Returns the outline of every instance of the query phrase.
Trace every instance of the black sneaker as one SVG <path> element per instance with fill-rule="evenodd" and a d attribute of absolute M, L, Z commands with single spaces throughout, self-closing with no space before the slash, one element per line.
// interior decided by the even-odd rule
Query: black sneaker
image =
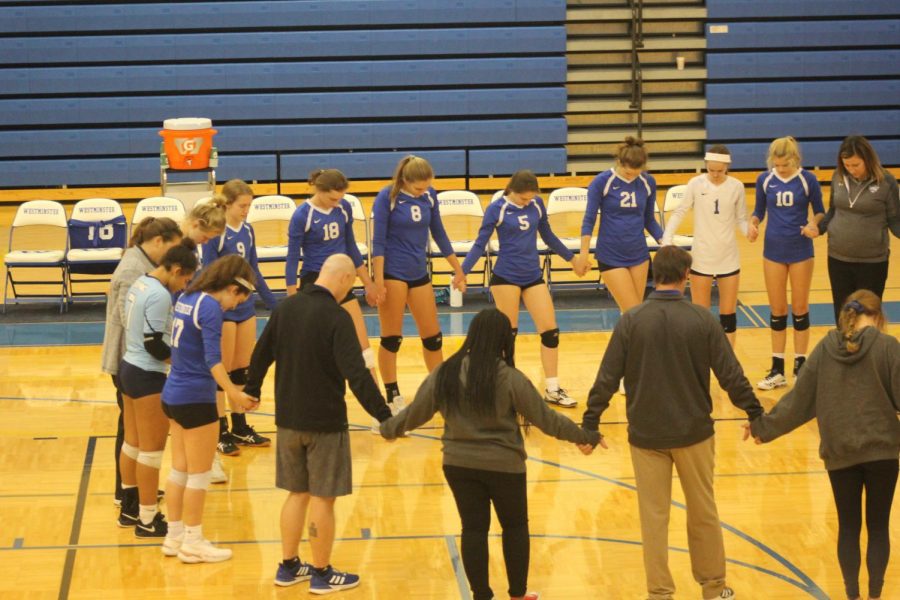
<path fill-rule="evenodd" d="M 219 441 L 217 447 L 218 452 L 227 456 L 236 456 L 240 454 L 240 450 L 237 445 L 237 438 L 227 431 L 220 433 Z"/>
<path fill-rule="evenodd" d="M 138 491 L 136 487 L 123 490 L 122 499 L 119 516 L 117 520 L 118 526 L 124 528 L 134 527 L 139 521 L 139 506 Z"/>
<path fill-rule="evenodd" d="M 139 520 L 135 525 L 135 536 L 139 538 L 162 538 L 166 537 L 168 530 L 168 524 L 162 513 L 157 512 L 152 522 L 146 525 Z"/>
<path fill-rule="evenodd" d="M 232 430 L 230 434 L 236 443 L 243 446 L 262 447 L 269 447 L 271 443 L 270 438 L 259 435 L 252 426 L 247 425 L 246 429 Z"/>

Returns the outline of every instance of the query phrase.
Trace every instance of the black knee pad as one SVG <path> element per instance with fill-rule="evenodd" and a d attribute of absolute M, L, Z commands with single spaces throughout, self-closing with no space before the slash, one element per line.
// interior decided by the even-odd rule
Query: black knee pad
<path fill-rule="evenodd" d="M 773 331 L 782 331 L 786 330 L 787 326 L 787 315 L 783 315 L 779 316 L 771 315 L 770 318 L 770 326 Z"/>
<path fill-rule="evenodd" d="M 810 326 L 809 313 L 807 313 L 800 315 L 792 314 L 793 328 L 797 331 L 803 331 L 808 330 Z"/>
<path fill-rule="evenodd" d="M 217 382 L 216 387 L 216 391 L 219 392 L 224 392 L 224 389 L 220 386 L 219 386 Z"/>
<path fill-rule="evenodd" d="M 542 345 L 548 348 L 557 348 L 559 344 L 559 329 L 555 328 L 541 333 L 540 336 Z"/>
<path fill-rule="evenodd" d="M 245 367 L 232 370 L 228 373 L 230 381 L 237 386 L 242 386 L 246 384 L 248 379 L 248 369 L 249 368 Z"/>
<path fill-rule="evenodd" d="M 732 333 L 736 331 L 736 325 L 737 321 L 735 312 L 730 314 L 720 314 L 719 317 L 720 323 L 723 329 L 727 333 Z"/>
<path fill-rule="evenodd" d="M 518 328 L 516 327 L 515 327 L 511 329 L 514 340 L 517 336 L 518 332 Z"/>
<path fill-rule="evenodd" d="M 388 351 L 392 353 L 396 353 L 399 351 L 403 339 L 402 336 L 397 335 L 395 336 L 382 336 L 380 339 L 381 347 Z"/>
<path fill-rule="evenodd" d="M 435 335 L 427 338 L 422 338 L 422 343 L 425 349 L 431 351 L 438 351 L 442 349 L 442 333 L 440 332 Z"/>

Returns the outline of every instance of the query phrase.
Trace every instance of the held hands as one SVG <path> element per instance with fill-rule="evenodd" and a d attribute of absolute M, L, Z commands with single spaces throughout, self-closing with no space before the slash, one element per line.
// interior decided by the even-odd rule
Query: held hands
<path fill-rule="evenodd" d="M 374 307 L 383 301 L 385 293 L 383 287 L 379 288 L 373 281 L 364 286 L 365 290 L 365 295 L 366 301 L 369 306 Z"/>
<path fill-rule="evenodd" d="M 755 242 L 757 238 L 759 233 L 758 226 L 751 223 L 748 225 L 747 238 L 750 243 Z"/>
<path fill-rule="evenodd" d="M 591 268 L 591 264 L 590 257 L 586 255 L 578 254 L 573 260 L 573 270 L 575 274 L 579 277 L 583 277 Z"/>
<path fill-rule="evenodd" d="M 462 270 L 457 271 L 452 280 L 452 284 L 453 288 L 458 289 L 461 293 L 465 293 L 467 288 L 466 277 Z"/>
<path fill-rule="evenodd" d="M 592 444 L 576 444 L 576 446 L 585 456 L 592 454 L 596 446 Z M 600 434 L 598 445 L 604 449 L 608 449 L 608 445 L 606 444 L 604 436 Z"/>
<path fill-rule="evenodd" d="M 298 289 L 298 285 L 294 285 L 290 286 L 286 286 L 286 294 L 288 297 L 292 296 L 297 293 Z"/>
<path fill-rule="evenodd" d="M 750 422 L 746 422 L 741 425 L 744 430 L 742 436 L 742 442 L 747 440 L 752 436 Z M 760 445 L 763 443 L 761 439 L 754 436 L 754 440 L 755 444 Z"/>
<path fill-rule="evenodd" d="M 235 412 L 241 413 L 255 411 L 259 406 L 259 399 L 253 397 L 239 390 L 233 394 L 228 392 L 227 396 L 232 409 Z"/>
<path fill-rule="evenodd" d="M 817 223 L 807 223 L 807 225 L 801 228 L 801 235 L 802 235 L 808 238 L 813 239 L 819 236 L 819 229 Z"/>

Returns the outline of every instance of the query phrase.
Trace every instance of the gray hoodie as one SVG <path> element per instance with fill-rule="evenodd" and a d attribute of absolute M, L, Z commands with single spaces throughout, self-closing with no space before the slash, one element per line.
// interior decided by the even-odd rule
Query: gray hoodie
<path fill-rule="evenodd" d="M 527 456 L 517 414 L 521 416 L 545 433 L 559 439 L 575 443 L 596 445 L 599 440 L 599 433 L 586 431 L 568 418 L 549 408 L 533 385 L 524 374 L 498 360 L 495 401 L 497 411 L 493 416 L 462 415 L 455 411 L 448 414 L 441 410 L 446 422 L 443 434 L 443 464 L 474 469 L 514 473 L 526 472 L 525 461 Z M 418 390 L 414 401 L 397 415 L 381 423 L 381 434 L 391 440 L 428 422 L 440 408 L 435 387 L 439 369 L 435 369 L 426 379 Z M 462 363 L 461 378 L 464 384 L 469 360 L 467 356 Z"/>
<path fill-rule="evenodd" d="M 848 353 L 843 335 L 837 330 L 831 330 L 815 348 L 801 371 L 794 388 L 786 394 L 770 412 L 751 422 L 751 432 L 765 442 L 771 441 L 817 417 L 820 436 L 820 455 L 829 471 L 871 461 L 897 459 L 900 454 L 900 424 L 897 414 L 900 409 L 900 344 L 895 337 L 879 332 L 875 327 L 865 327 L 854 335 L 854 341 L 859 341 L 860 347 L 856 353 Z"/>

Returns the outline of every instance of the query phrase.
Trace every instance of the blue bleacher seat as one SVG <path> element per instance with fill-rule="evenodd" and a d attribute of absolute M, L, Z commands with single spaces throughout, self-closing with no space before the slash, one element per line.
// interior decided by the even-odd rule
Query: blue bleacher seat
<path fill-rule="evenodd" d="M 750 3 L 746 0 L 706 0 L 708 19 L 713 20 L 744 18 L 759 18 L 764 14 L 766 18 L 791 17 L 807 18 L 813 15 L 823 16 L 834 15 L 850 15 L 859 16 L 880 15 L 897 16 L 897 0 L 795 0 L 788 2 L 781 0 L 754 0 Z"/>
<path fill-rule="evenodd" d="M 798 138 L 837 137 L 844 137 L 852 134 L 870 136 L 893 136 L 900 137 L 900 110 L 855 110 L 841 112 L 837 111 L 821 112 L 816 111 L 747 113 L 707 114 L 706 121 L 707 135 L 709 139 L 729 140 L 772 139 L 782 136 L 788 133 Z"/>
<path fill-rule="evenodd" d="M 810 168 L 815 167 L 834 168 L 838 151 L 840 144 L 840 139 L 829 141 L 817 141 L 807 142 L 801 139 L 800 144 L 804 166 Z M 727 143 L 732 155 L 731 169 L 765 169 L 765 161 L 769 143 Z M 882 163 L 888 165 L 895 165 L 900 164 L 900 141 L 894 140 L 872 140 L 872 144 L 878 154 Z M 710 142 L 714 143 L 712 137 Z"/>
<path fill-rule="evenodd" d="M 430 162 L 438 177 L 461 176 L 465 174 L 465 152 L 461 150 L 438 150 L 440 151 L 390 152 L 318 153 L 314 154 L 288 154 L 281 157 L 282 179 L 291 180 L 305 180 L 312 170 L 320 168 L 335 168 L 341 170 L 349 179 L 358 179 L 371 178 L 384 179 L 392 173 L 400 159 L 407 154 L 413 153 L 426 159 Z"/>
<path fill-rule="evenodd" d="M 774 108 L 779 109 L 826 107 L 896 106 L 900 91 L 900 80 L 827 81 L 733 83 L 708 83 L 706 87 L 708 110 L 725 109 L 729 110 Z"/>
<path fill-rule="evenodd" d="M 900 20 L 895 19 L 875 20 L 852 20 L 843 19 L 831 21 L 745 22 L 728 23 L 726 32 L 713 33 L 719 25 L 714 23 L 707 25 L 707 47 L 709 51 L 728 49 L 749 49 L 795 47 L 828 47 L 895 46 L 900 38 Z"/>
<path fill-rule="evenodd" d="M 851 50 L 831 51 L 810 50 L 794 52 L 778 51 L 747 53 L 708 53 L 707 58 L 708 80 L 737 79 L 768 79 L 785 78 L 895 76 L 900 74 L 900 50 Z"/>
<path fill-rule="evenodd" d="M 566 171 L 567 156 L 565 147 L 554 148 L 534 148 L 475 150 L 470 153 L 470 174 L 474 176 L 509 175 L 520 169 L 527 168 L 537 173 L 547 174 L 554 173 L 563 175 Z"/>

